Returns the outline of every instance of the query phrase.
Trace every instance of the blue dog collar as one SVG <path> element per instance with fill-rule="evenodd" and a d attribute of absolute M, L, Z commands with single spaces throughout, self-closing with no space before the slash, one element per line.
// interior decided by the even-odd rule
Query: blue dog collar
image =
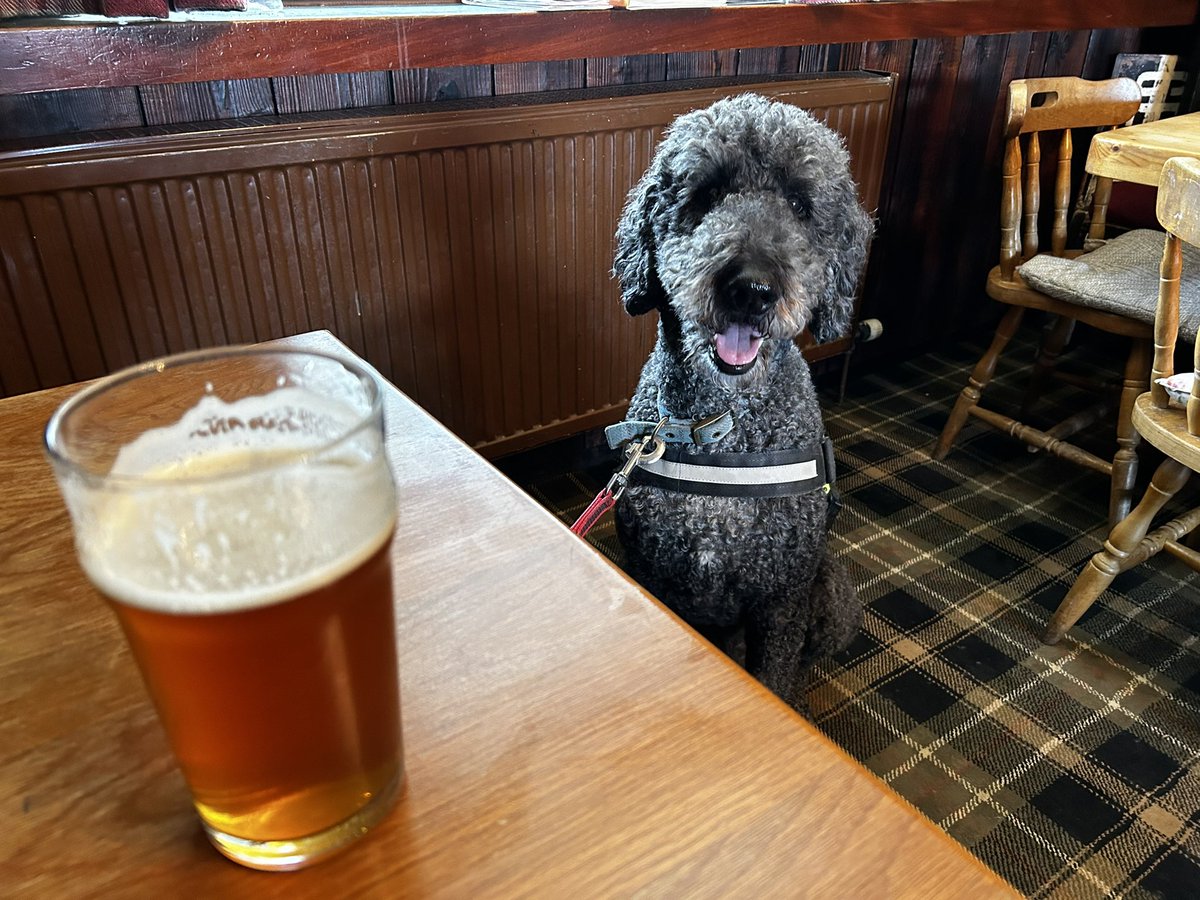
<path fill-rule="evenodd" d="M 605 434 L 610 448 L 615 449 L 630 439 L 657 432 L 656 436 L 669 444 L 703 444 L 715 442 L 729 433 L 733 427 L 733 415 L 729 409 L 719 414 L 697 421 L 676 418 L 663 414 L 667 421 L 660 426 L 660 421 L 648 421 L 626 420 L 606 427 Z"/>
<path fill-rule="evenodd" d="M 669 446 L 658 460 L 640 463 L 635 471 L 634 483 L 677 491 L 710 496 L 777 497 L 800 495 L 816 490 L 831 491 L 836 477 L 832 442 L 826 436 L 818 446 L 793 449 L 718 453 L 687 453 L 679 446 Z"/>

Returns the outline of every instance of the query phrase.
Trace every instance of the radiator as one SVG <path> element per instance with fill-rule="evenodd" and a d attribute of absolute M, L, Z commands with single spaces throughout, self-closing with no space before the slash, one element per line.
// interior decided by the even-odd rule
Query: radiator
<path fill-rule="evenodd" d="M 839 77 L 644 92 L 479 108 L 434 107 L 419 112 L 125 135 L 62 147 L 0 153 L 0 392 L 13 394 L 84 379 L 158 355 L 219 344 L 260 341 L 315 329 L 329 329 L 472 446 L 495 456 L 619 418 L 654 337 L 655 317 L 627 318 L 610 275 L 615 225 L 626 195 L 646 166 L 660 132 L 676 115 L 742 89 L 758 91 L 809 109 L 846 137 L 866 208 L 876 207 L 887 144 L 893 77 L 855 72 Z"/>

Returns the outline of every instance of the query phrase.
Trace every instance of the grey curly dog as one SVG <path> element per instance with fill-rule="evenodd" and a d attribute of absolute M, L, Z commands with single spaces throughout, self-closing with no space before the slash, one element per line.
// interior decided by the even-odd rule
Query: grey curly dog
<path fill-rule="evenodd" d="M 679 117 L 668 130 L 642 180 L 632 189 L 618 227 L 614 268 L 626 310 L 633 316 L 659 310 L 657 342 L 643 370 L 625 422 L 610 428 L 610 444 L 639 438 L 657 426 L 666 443 L 663 458 L 636 469 L 616 509 L 618 534 L 627 555 L 629 573 L 716 645 L 743 662 L 748 672 L 797 710 L 806 710 L 804 674 L 811 661 L 847 646 L 861 624 L 861 602 L 844 568 L 830 557 L 826 544 L 837 495 L 830 490 L 832 459 L 808 365 L 793 340 L 808 326 L 819 342 L 846 333 L 871 229 L 848 169 L 849 156 L 840 137 L 799 108 L 747 93 Z"/>

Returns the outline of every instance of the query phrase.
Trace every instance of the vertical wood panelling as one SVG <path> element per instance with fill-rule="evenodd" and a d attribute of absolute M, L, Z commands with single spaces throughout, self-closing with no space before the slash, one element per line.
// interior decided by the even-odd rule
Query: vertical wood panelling
<path fill-rule="evenodd" d="M 737 57 L 737 74 L 742 76 L 759 74 L 794 73 L 799 71 L 801 48 L 791 47 L 747 49 L 739 50 Z M 822 68 L 815 69 L 811 71 L 826 71 Z M 824 48 L 816 48 L 819 54 Z M 807 52 L 815 48 L 804 48 Z"/>
<path fill-rule="evenodd" d="M 594 408 L 597 399 L 592 374 L 595 370 L 595 342 L 588 337 L 599 333 L 592 299 L 607 296 L 607 292 L 592 290 L 592 273 L 603 265 L 610 253 L 598 253 L 600 243 L 607 250 L 608 240 L 598 241 L 595 229 L 594 209 L 597 204 L 597 175 L 595 167 L 596 137 L 590 133 L 572 138 L 576 163 L 573 193 L 577 200 L 573 241 L 579 258 L 589 260 L 587 265 L 572 267 L 571 297 L 577 319 L 573 332 L 574 356 L 573 361 L 574 393 L 570 400 L 570 409 L 585 410 Z M 614 216 L 606 222 L 611 226 Z"/>
<path fill-rule="evenodd" d="M 403 259 L 403 296 L 407 297 L 406 310 L 408 323 L 412 330 L 408 340 L 413 358 L 413 380 L 403 384 L 413 397 L 437 397 L 438 387 L 445 383 L 439 371 L 439 356 L 434 346 L 438 338 L 433 317 L 432 288 L 430 284 L 427 243 L 427 229 L 421 224 L 423 220 L 419 161 L 414 154 L 393 159 L 399 202 L 397 210 Z"/>
<path fill-rule="evenodd" d="M 204 226 L 197 183 L 187 179 L 176 179 L 164 183 L 168 206 L 172 210 L 171 225 L 176 249 L 180 257 L 189 311 L 195 330 L 197 343 L 202 345 L 224 343 L 225 331 L 221 309 L 222 298 L 217 289 L 211 256 L 208 252 L 209 236 Z M 147 306 L 155 305 L 153 294 L 143 297 Z"/>
<path fill-rule="evenodd" d="M 460 434 L 464 406 L 461 342 L 456 339 L 456 310 L 453 295 L 453 272 L 446 249 L 451 246 L 451 228 L 446 201 L 445 158 L 442 152 L 422 152 L 417 155 L 418 169 L 414 185 L 421 199 L 421 210 L 412 227 L 420 230 L 424 238 L 428 291 L 426 299 L 430 313 L 430 330 L 421 332 L 417 338 L 419 342 L 429 342 L 437 358 L 437 379 L 434 385 L 435 394 L 422 396 L 436 396 L 436 415 L 453 430 Z"/>
<path fill-rule="evenodd" d="M 45 185 L 23 200 L 31 228 L 2 231 L 6 259 L 25 260 L 20 278 L 25 307 L 12 301 L 7 315 L 62 363 L 50 380 L 84 377 L 154 355 L 217 343 L 258 341 L 313 328 L 329 328 L 471 442 L 492 442 L 525 434 L 620 405 L 631 389 L 654 332 L 654 316 L 631 320 L 621 308 L 611 274 L 613 231 L 628 191 L 645 169 L 656 141 L 674 113 L 663 110 L 653 124 L 582 133 L 565 124 L 539 136 L 380 154 L 313 157 L 306 148 L 295 163 L 186 174 L 153 171 L 157 150 L 128 170 L 136 180 L 54 190 Z M 845 133 L 852 152 L 866 162 L 882 158 L 884 103 L 847 101 L 815 111 Z M 246 132 L 206 137 L 211 152 L 195 158 L 202 163 Z M 1 370 L 7 383 L 31 387 L 18 362 Z M 506 128 L 530 106 L 484 116 Z M 589 121 L 609 121 L 623 111 L 623 100 L 605 100 L 605 114 Z M 394 126 L 407 135 L 422 119 L 411 115 Z M 479 130 L 465 112 L 462 127 L 478 141 Z M 877 191 L 879 174 L 867 173 L 863 188 Z M 302 128 L 287 133 L 299 144 L 307 140 Z"/>
<path fill-rule="evenodd" d="M 607 298 L 608 302 L 594 303 L 589 306 L 595 325 L 594 333 L 602 335 L 601 340 L 595 341 L 592 367 L 599 397 L 609 397 L 631 393 L 633 384 L 614 388 L 612 356 L 614 352 L 613 337 L 616 328 L 617 292 L 610 288 L 613 236 L 607 232 L 612 223 L 618 221 L 619 209 L 616 198 L 620 185 L 626 184 L 618 165 L 615 134 L 609 130 L 596 134 L 594 142 L 595 152 L 593 166 L 596 175 L 595 202 L 592 208 L 592 231 L 595 236 L 595 252 L 603 264 L 594 267 L 591 273 L 591 283 L 585 288 L 593 297 Z"/>
<path fill-rule="evenodd" d="M 390 105 L 393 101 L 392 81 L 388 72 L 366 72 L 362 73 L 278 77 L 271 79 L 275 111 L 282 114 Z"/>
<path fill-rule="evenodd" d="M 349 218 L 350 239 L 355 269 L 355 289 L 362 320 L 365 357 L 377 361 L 377 365 L 390 371 L 388 324 L 385 311 L 386 302 L 383 281 L 384 269 L 380 254 L 378 230 L 379 221 L 373 214 L 375 207 L 373 196 L 379 188 L 372 177 L 370 160 L 352 159 L 343 163 L 343 176 L 348 198 L 348 207 L 355 213 Z"/>
<path fill-rule="evenodd" d="M 723 51 L 699 51 L 668 54 L 666 62 L 666 80 L 727 76 L 736 74 L 738 53 L 735 49 Z"/>
<path fill-rule="evenodd" d="M 499 171 L 493 170 L 491 148 L 485 145 L 466 148 L 464 161 L 466 169 L 465 188 L 470 205 L 469 246 L 474 249 L 473 314 L 478 343 L 478 357 L 481 386 L 478 408 L 482 414 L 482 433 L 487 434 L 507 434 L 512 428 L 504 415 L 502 352 L 499 321 L 505 287 L 497 279 L 498 236 L 506 229 L 503 208 L 495 206 L 494 188 L 502 176 Z"/>
<path fill-rule="evenodd" d="M 574 232 L 576 218 L 575 163 L 573 139 L 569 136 L 555 138 L 548 147 L 554 164 L 555 203 L 547 208 L 550 232 L 554 235 L 555 245 L 551 268 L 554 274 L 553 296 L 546 299 L 551 303 L 555 303 L 557 308 L 554 316 L 556 353 L 553 367 L 557 401 L 554 418 L 563 419 L 573 410 L 572 397 L 577 374 L 575 357 L 572 351 L 576 322 L 577 298 L 571 296 L 570 274 L 573 266 L 563 262 L 573 256 L 578 261 L 578 246 Z"/>
<path fill-rule="evenodd" d="M 16 202 L 6 202 L 4 225 L 9 231 L 9 245 L 1 256 L 5 264 L 7 279 L 15 315 L 20 324 L 19 332 L 26 342 L 25 352 L 32 358 L 38 379 L 38 387 L 67 383 L 75 379 L 70 360 L 69 348 L 63 337 L 50 299 L 50 287 L 47 283 L 42 261 L 38 256 L 38 242 L 35 223 L 36 218 L 30 210 L 40 198 L 25 197 Z M 16 331 L 7 336 L 16 337 Z"/>
<path fill-rule="evenodd" d="M 196 343 L 190 321 L 185 327 L 172 315 L 173 307 L 169 304 L 156 304 L 144 247 L 146 241 L 156 239 L 162 232 L 152 223 L 145 236 L 134 207 L 133 192 L 126 186 L 96 188 L 95 197 L 112 259 L 121 261 L 113 266 L 124 314 L 122 322 L 131 338 L 125 359 L 118 363 L 109 357 L 108 366 L 124 365 L 164 353 L 168 347 L 192 346 Z"/>
<path fill-rule="evenodd" d="M 36 272 L 36 267 L 13 255 L 3 254 L 0 258 L 0 389 L 10 396 L 35 390 L 42 384 L 35 360 L 39 350 L 34 321 L 24 326 L 18 306 L 18 296 L 23 286 L 22 282 Z M 24 213 L 19 203 L 11 200 L 0 200 L 0 221 L 6 222 L 17 231 L 25 232 Z M 26 240 L 21 243 L 28 252 L 32 243 Z M 53 355 L 58 360 L 62 359 L 61 352 Z"/>
<path fill-rule="evenodd" d="M 924 308 L 933 301 L 932 284 L 925 270 L 929 259 L 962 248 L 953 232 L 938 230 L 938 214 L 943 208 L 963 213 L 956 203 L 943 203 L 944 188 L 946 160 L 940 154 L 928 152 L 930 147 L 953 141 L 959 154 L 969 155 L 972 151 L 957 141 L 957 129 L 949 118 L 963 44 L 954 38 L 917 42 L 908 79 L 902 139 L 899 145 L 889 186 L 888 220 L 903 222 L 903 227 L 888 229 L 872 255 L 878 271 L 872 273 L 864 303 L 865 314 L 880 316 L 899 342 L 916 342 L 932 325 L 922 317 L 909 314 L 908 310 Z M 905 285 L 902 299 L 894 295 L 896 285 Z M 886 284 L 879 285 L 881 272 L 887 272 Z M 946 311 L 952 316 L 957 310 L 956 306 Z"/>
<path fill-rule="evenodd" d="M 361 298 L 356 289 L 354 274 L 354 260 L 349 231 L 350 218 L 363 212 L 348 205 L 341 162 L 320 162 L 316 167 L 317 207 L 321 218 L 325 256 L 330 271 L 331 301 L 333 321 L 323 326 L 335 332 L 360 355 L 367 356 L 366 343 L 363 330 Z"/>
<path fill-rule="evenodd" d="M 197 178 L 198 192 L 207 241 L 206 248 L 213 267 L 214 281 L 221 301 L 222 317 L 227 339 L 235 343 L 245 343 L 254 341 L 255 332 L 243 259 L 233 211 L 233 200 L 228 179 L 224 177 L 204 175 Z"/>
<path fill-rule="evenodd" d="M 961 215 L 964 210 L 988 210 L 997 208 L 999 201 L 999 178 L 980 179 L 980 165 L 987 166 L 1000 147 L 989 148 L 993 123 L 989 118 L 972 114 L 981 96 L 1007 90 L 1002 75 L 1009 44 L 1009 36 L 1001 35 L 967 39 L 964 44 L 948 120 L 956 124 L 956 140 L 973 150 L 949 161 L 946 167 L 946 192 L 962 200 L 958 210 L 940 207 L 937 233 L 946 234 L 957 224 L 964 246 L 997 248 L 990 253 L 979 252 L 955 254 L 948 260 L 945 255 L 927 251 L 925 265 L 934 264 L 938 272 L 929 280 L 931 297 L 955 292 L 958 284 L 973 286 L 960 294 L 962 302 L 957 306 L 958 322 L 970 321 L 979 316 L 978 307 L 985 303 L 983 288 L 987 272 L 998 260 L 998 217 L 977 214 Z"/>
<path fill-rule="evenodd" d="M 496 289 L 510 299 L 500 303 L 496 326 L 497 360 L 505 388 L 500 394 L 506 431 L 514 431 L 526 427 L 525 423 L 534 420 L 527 411 L 529 402 L 525 390 L 507 390 L 507 385 L 515 379 L 517 384 L 523 384 L 525 362 L 522 358 L 521 273 L 524 268 L 518 256 L 519 248 L 523 246 L 518 217 L 516 149 L 513 145 L 492 145 L 488 149 L 494 177 L 491 187 L 498 231 L 496 236 L 495 275 Z"/>
<path fill-rule="evenodd" d="M 295 301 L 303 310 L 297 310 L 297 317 L 303 319 L 309 329 L 327 328 L 334 321 L 333 298 L 325 255 L 326 251 L 320 216 L 315 173 L 311 166 L 291 166 L 284 171 L 284 181 L 289 199 L 289 208 L 303 293 Z"/>
<path fill-rule="evenodd" d="M 866 52 L 866 44 L 860 42 L 837 45 L 831 49 L 830 64 L 830 71 L 851 71 L 863 68 L 863 62 Z"/>
<path fill-rule="evenodd" d="M 95 193 L 68 191 L 60 195 L 71 246 L 77 250 L 77 269 L 81 288 L 86 298 L 97 338 L 97 350 L 100 354 L 104 370 L 109 371 L 137 362 L 129 325 L 117 286 L 117 269 L 109 238 L 98 209 L 99 198 Z"/>
<path fill-rule="evenodd" d="M 538 280 L 535 308 L 531 324 L 536 338 L 536 376 L 531 385 L 539 399 L 539 415 L 541 421 L 553 421 L 557 414 L 557 396 L 553 366 L 542 366 L 540 361 L 554 359 L 557 336 L 554 317 L 549 306 L 555 283 L 556 249 L 548 211 L 554 204 L 554 172 L 553 159 L 549 156 L 545 142 L 540 141 L 532 144 L 532 214 L 535 236 L 531 249 Z"/>
<path fill-rule="evenodd" d="M 103 264 L 91 255 L 96 248 L 72 245 L 70 227 L 63 210 L 61 196 L 42 194 L 26 198 L 25 207 L 32 247 L 16 251 L 29 260 L 35 260 L 38 270 L 23 279 L 31 291 L 24 309 L 31 311 L 37 306 L 36 318 L 41 321 L 44 316 L 53 321 L 38 322 L 36 332 L 49 337 L 56 331 L 60 333 L 67 371 L 77 380 L 104 374 L 105 367 L 94 326 L 91 310 L 87 304 L 79 271 L 80 265 Z"/>
<path fill-rule="evenodd" d="M 460 391 L 454 412 L 458 433 L 463 434 L 469 419 L 476 419 L 482 411 L 477 403 L 482 391 L 479 330 L 476 306 L 476 270 L 479 260 L 472 243 L 471 215 L 472 211 L 471 197 L 467 189 L 466 149 L 455 147 L 430 157 L 437 162 L 437 178 L 431 182 L 439 187 L 442 193 L 441 206 L 445 211 L 448 240 L 442 262 L 446 276 L 439 302 L 451 310 L 449 327 L 445 334 L 454 345 L 455 365 L 460 377 Z M 467 409 L 473 413 L 468 418 Z"/>
<path fill-rule="evenodd" d="M 0 140 L 6 140 L 102 129 L 140 126 L 144 123 L 136 87 L 53 91 L 31 94 L 0 94 Z"/>
<path fill-rule="evenodd" d="M 286 174 L 280 169 L 267 169 L 256 173 L 261 192 L 264 229 L 263 244 L 270 267 L 281 329 L 286 333 L 299 333 L 311 329 L 310 321 L 302 302 L 304 287 L 300 266 L 297 236 L 294 229 L 292 216 L 293 200 L 287 184 Z"/>
<path fill-rule="evenodd" d="M 56 92 L 0 97 L 0 138 L 74 133 L 87 129 L 184 122 L 394 102 L 400 105 L 450 99 L 750 73 L 832 72 L 859 67 L 897 73 L 896 105 L 863 310 L 888 322 L 884 340 L 864 348 L 864 360 L 879 352 L 907 353 L 933 345 L 944 337 L 986 325 L 993 312 L 977 284 L 996 256 L 992 238 L 998 193 L 997 136 L 1005 87 L 1012 78 L 1062 74 L 1108 77 L 1115 53 L 1145 47 L 1140 30 L 1122 29 L 712 51 L 369 73 Z M 229 236 L 229 186 L 196 181 L 198 226 L 208 235 L 211 285 L 186 283 L 189 293 L 239 298 L 239 304 L 196 316 L 196 334 L 248 339 L 258 330 L 250 321 L 246 277 L 256 278 L 254 258 L 231 260 L 246 249 Z M 281 293 L 283 320 L 299 323 L 304 310 L 312 327 L 339 322 L 330 300 L 320 300 L 312 285 L 331 277 L 326 248 L 315 240 L 329 224 L 293 203 L 291 210 L 296 244 L 303 247 L 298 273 L 306 292 L 299 308 Z M 1152 33 L 1153 51 L 1189 53 L 1195 38 L 1186 31 L 1177 38 Z M 118 289 L 131 321 L 142 295 L 128 296 L 134 276 L 118 274 Z M 389 338 L 389 348 L 419 377 L 413 349 L 399 350 Z M 154 289 L 171 279 L 159 271 L 140 277 Z M 289 167 L 283 179 L 291 191 L 297 174 Z M 529 262 L 524 278 L 537 277 L 539 264 Z M 289 285 L 297 277 L 294 268 L 281 274 Z M 315 195 L 295 194 L 301 203 L 316 202 Z M 149 338 L 133 336 L 139 354 Z M 271 259 L 279 260 L 279 246 L 270 243 Z M 396 253 L 413 252 L 402 243 Z"/>
<path fill-rule="evenodd" d="M 1043 65 L 1046 72 L 1066 71 L 1075 74 L 1082 72 L 1087 55 L 1090 32 L 1069 31 L 1069 32 L 1050 32 L 1046 55 Z"/>
<path fill-rule="evenodd" d="M 253 340 L 262 340 L 282 333 L 282 324 L 263 219 L 259 177 L 249 171 L 230 174 L 227 179 L 233 215 L 231 224 L 237 236 L 243 272 L 245 279 Z M 352 337 L 348 335 L 347 342 L 352 344 Z"/>
<path fill-rule="evenodd" d="M 391 73 L 393 93 L 397 104 L 417 103 L 475 97 L 485 97 L 493 94 L 492 69 L 488 66 L 460 66 L 431 69 L 405 70 Z"/>
<path fill-rule="evenodd" d="M 667 69 L 667 54 L 644 54 L 643 55 L 591 58 L 587 59 L 586 84 L 591 87 L 665 81 Z"/>
<path fill-rule="evenodd" d="M 270 80 L 264 78 L 175 84 L 149 85 L 139 88 L 146 124 L 151 125 L 218 120 L 275 113 L 275 109 Z"/>
<path fill-rule="evenodd" d="M 523 415 L 526 421 L 544 421 L 541 390 L 537 390 L 538 361 L 541 353 L 538 325 L 539 319 L 538 300 L 543 279 L 539 270 L 540 255 L 537 226 L 537 193 L 534 143 L 522 140 L 515 148 L 513 169 L 515 209 L 514 231 L 519 247 L 516 263 L 518 272 L 516 313 L 519 323 L 519 376 L 521 383 L 530 387 L 520 392 L 523 399 Z"/>
<path fill-rule="evenodd" d="M 586 84 L 586 60 L 579 59 L 542 63 L 524 63 L 500 64 L 493 67 L 494 94 L 501 95 L 581 88 Z"/>
<path fill-rule="evenodd" d="M 413 331 L 409 315 L 407 298 L 402 289 L 404 283 L 403 262 L 404 251 L 399 226 L 399 201 L 392 159 L 377 157 L 369 160 L 370 178 L 373 188 L 371 213 L 375 221 L 380 270 L 382 313 L 385 322 L 386 352 L 386 367 L 397 379 L 407 384 L 413 384 L 415 379 L 411 347 Z"/>

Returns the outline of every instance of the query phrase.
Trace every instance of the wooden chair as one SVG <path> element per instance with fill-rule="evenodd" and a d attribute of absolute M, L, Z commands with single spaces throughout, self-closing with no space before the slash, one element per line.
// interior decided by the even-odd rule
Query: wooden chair
<path fill-rule="evenodd" d="M 1198 335 L 1184 334 L 1196 341 L 1192 367 L 1197 373 L 1185 411 L 1170 406 L 1166 389 L 1156 381 L 1174 374 L 1174 353 L 1179 326 L 1182 241 L 1200 247 L 1200 161 L 1176 157 L 1164 165 L 1157 202 L 1157 217 L 1167 232 L 1160 270 L 1160 286 L 1154 332 L 1155 352 L 1148 390 L 1136 398 L 1131 420 L 1138 433 L 1167 457 L 1157 470 L 1139 505 L 1110 532 L 1103 549 L 1089 561 L 1052 617 L 1044 641 L 1055 644 L 1118 575 L 1165 549 L 1200 571 L 1200 553 L 1178 542 L 1200 525 L 1200 508 L 1193 509 L 1147 533 L 1155 516 L 1179 492 L 1193 471 L 1200 472 L 1200 340 Z"/>
<path fill-rule="evenodd" d="M 1059 131 L 1054 176 L 1051 256 L 1079 260 L 1084 250 L 1067 248 L 1072 197 L 1072 130 L 1103 128 L 1124 124 L 1138 109 L 1141 94 L 1135 82 L 1126 78 L 1092 82 L 1074 77 L 1017 80 L 1010 84 L 1005 128 L 1001 208 L 1000 263 L 987 275 L 987 295 L 1010 307 L 1001 320 L 990 345 L 973 370 L 952 411 L 932 455 L 943 460 L 970 415 L 1037 448 L 1110 477 L 1109 521 L 1118 522 L 1131 506 L 1137 469 L 1137 436 L 1130 419 L 1134 399 L 1141 390 L 1149 368 L 1153 288 L 1139 320 L 1113 311 L 1114 303 L 1095 304 L 1083 292 L 1059 291 L 1053 296 L 1030 285 L 1017 267 L 1039 256 L 1042 135 Z M 1078 321 L 1133 340 L 1125 366 L 1116 426 L 1117 447 L 1112 460 L 1102 459 L 1065 440 L 1105 412 L 1080 413 L 1045 431 L 980 405 L 980 396 L 994 374 L 1001 353 L 1014 335 L 1027 309 L 1043 310 L 1057 317 L 1042 346 L 1020 414 L 1022 420 Z M 1103 246 L 1107 206 L 1111 191 L 1111 179 L 1097 179 L 1086 246 L 1092 249 Z M 1147 266 L 1156 269 L 1158 238 L 1153 238 Z"/>

